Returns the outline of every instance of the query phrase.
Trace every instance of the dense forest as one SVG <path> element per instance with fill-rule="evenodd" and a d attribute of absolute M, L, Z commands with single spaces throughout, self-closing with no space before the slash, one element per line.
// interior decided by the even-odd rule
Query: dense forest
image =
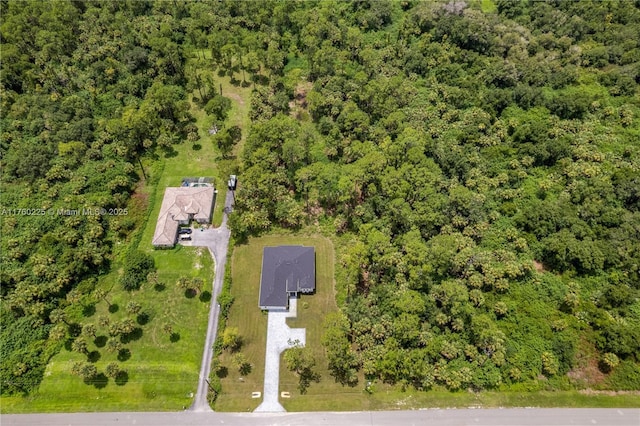
<path fill-rule="evenodd" d="M 95 278 L 112 268 L 118 244 L 135 246 L 136 215 L 64 215 L 64 209 L 136 209 L 135 187 L 145 174 L 141 158 L 159 159 L 196 132 L 189 110 L 189 95 L 213 117 L 223 118 L 228 100 L 216 92 L 216 75 L 252 86 L 251 129 L 239 158 L 241 180 L 230 222 L 236 243 L 268 231 L 316 226 L 334 237 L 338 246 L 336 285 L 341 314 L 327 317 L 325 343 L 330 369 L 338 382 L 353 386 L 363 377 L 424 389 L 558 389 L 589 386 L 607 389 L 640 389 L 640 6 L 639 1 L 263 1 L 65 1 L 47 2 L 2 0 L 1 141 L 2 188 L 0 381 L 3 393 L 30 392 L 38 386 L 48 360 L 75 331 L 64 317 L 74 306 L 94 299 Z M 238 139 L 230 129 L 210 141 L 223 147 Z M 137 253 L 123 250 L 122 259 L 137 258 Z"/>

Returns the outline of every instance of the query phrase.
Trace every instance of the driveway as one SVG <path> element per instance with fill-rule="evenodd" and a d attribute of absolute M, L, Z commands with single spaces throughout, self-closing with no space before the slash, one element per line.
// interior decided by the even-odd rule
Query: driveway
<path fill-rule="evenodd" d="M 279 402 L 279 378 L 280 356 L 282 352 L 298 343 L 303 346 L 306 344 L 306 329 L 302 328 L 290 329 L 286 323 L 286 318 L 292 317 L 296 317 L 297 311 L 297 298 L 290 296 L 289 303 L 289 311 L 278 311 L 270 310 L 268 314 L 268 320 L 265 365 L 264 385 L 263 402 L 256 408 L 255 412 L 284 412 L 286 411 Z"/>
<path fill-rule="evenodd" d="M 211 303 L 205 344 L 199 378 L 198 386 L 194 401 L 189 410 L 196 412 L 212 412 L 207 400 L 208 379 L 210 372 L 213 353 L 213 347 L 216 337 L 220 310 L 217 300 L 222 288 L 226 263 L 230 231 L 227 226 L 227 214 L 232 211 L 233 201 L 233 191 L 228 191 L 226 197 L 222 224 L 219 228 L 195 229 L 192 234 L 192 240 L 182 245 L 205 247 L 209 249 L 215 263 L 215 274 L 213 283 Z"/>

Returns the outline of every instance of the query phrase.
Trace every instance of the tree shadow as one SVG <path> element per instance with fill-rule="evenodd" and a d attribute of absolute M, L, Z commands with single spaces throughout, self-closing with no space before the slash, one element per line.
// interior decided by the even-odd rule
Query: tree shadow
<path fill-rule="evenodd" d="M 97 351 L 93 351 L 87 354 L 87 360 L 92 363 L 96 363 L 99 359 L 100 361 L 101 356 L 100 352 L 96 350 Z"/>
<path fill-rule="evenodd" d="M 192 146 L 192 150 L 197 151 L 201 150 L 202 149 L 202 145 L 197 143 L 194 143 Z"/>
<path fill-rule="evenodd" d="M 136 316 L 136 322 L 140 325 L 146 325 L 150 320 L 150 316 L 148 312 L 143 312 Z"/>
<path fill-rule="evenodd" d="M 129 380 L 129 376 L 127 372 L 125 371 L 120 371 L 116 377 L 115 376 L 115 381 L 116 385 L 120 386 L 124 386 L 128 381 Z"/>
<path fill-rule="evenodd" d="M 173 343 L 175 343 L 179 341 L 180 339 L 180 334 L 176 332 L 173 332 L 170 337 L 170 341 Z"/>
<path fill-rule="evenodd" d="M 122 348 L 118 353 L 117 359 L 122 362 L 126 361 L 131 358 L 131 351 L 127 348 Z"/>
<path fill-rule="evenodd" d="M 90 317 L 94 315 L 96 311 L 96 309 L 95 304 L 91 304 L 83 307 L 83 311 L 82 313 L 84 317 Z"/>
<path fill-rule="evenodd" d="M 204 303 L 206 303 L 210 301 L 212 297 L 211 293 L 208 291 L 204 291 L 200 294 L 199 299 L 200 301 Z"/>
<path fill-rule="evenodd" d="M 142 336 L 143 335 L 143 331 L 140 327 L 136 327 L 133 331 L 127 334 L 122 335 L 120 340 L 123 344 L 127 344 L 131 342 L 131 341 L 135 341 L 139 340 Z"/>
<path fill-rule="evenodd" d="M 185 297 L 189 299 L 191 299 L 195 297 L 197 293 L 196 290 L 192 289 L 186 289 L 184 293 Z"/>
<path fill-rule="evenodd" d="M 95 347 L 101 348 L 105 346 L 108 339 L 107 336 L 101 335 L 103 336 L 97 336 L 94 340 L 94 344 L 97 346 Z"/>
<path fill-rule="evenodd" d="M 101 373 L 96 376 L 90 379 L 86 379 L 85 382 L 86 384 L 91 385 L 98 389 L 101 389 L 107 386 L 108 382 L 108 378 L 107 377 L 104 373 Z"/>
<path fill-rule="evenodd" d="M 225 366 L 220 366 L 216 369 L 216 371 L 215 373 L 217 377 L 222 378 L 226 378 L 228 375 L 228 368 Z"/>
<path fill-rule="evenodd" d="M 269 82 L 269 80 L 267 76 L 261 75 L 254 75 L 253 80 L 256 84 L 263 85 L 267 85 Z"/>
<path fill-rule="evenodd" d="M 114 303 L 114 304 L 109 305 L 108 311 L 111 313 L 115 313 L 118 312 L 119 308 L 119 305 Z"/>
<path fill-rule="evenodd" d="M 154 285 L 154 290 L 157 292 L 161 292 L 165 290 L 166 289 L 166 285 L 163 283 L 158 283 Z"/>
<path fill-rule="evenodd" d="M 164 149 L 164 157 L 167 158 L 173 158 L 177 156 L 178 154 L 178 152 L 174 149 L 171 147 Z"/>

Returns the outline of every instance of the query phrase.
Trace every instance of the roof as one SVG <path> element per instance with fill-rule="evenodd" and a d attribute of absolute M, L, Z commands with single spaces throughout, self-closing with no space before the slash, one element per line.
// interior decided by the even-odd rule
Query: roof
<path fill-rule="evenodd" d="M 259 307 L 264 308 L 288 308 L 288 292 L 312 292 L 315 288 L 315 254 L 314 247 L 298 246 L 279 246 L 277 247 L 265 247 L 263 253 Z"/>
<path fill-rule="evenodd" d="M 152 241 L 154 246 L 173 246 L 175 243 L 179 221 L 185 221 L 189 220 L 191 215 L 194 220 L 207 221 L 210 219 L 214 196 L 214 187 L 170 187 L 166 188 L 161 208 L 159 213 L 154 236 Z"/>

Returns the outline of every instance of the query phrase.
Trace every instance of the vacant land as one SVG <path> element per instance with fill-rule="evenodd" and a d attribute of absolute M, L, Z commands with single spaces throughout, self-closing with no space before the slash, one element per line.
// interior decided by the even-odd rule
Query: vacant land
<path fill-rule="evenodd" d="M 323 358 L 323 350 L 320 341 L 322 330 L 322 318 L 326 313 L 337 310 L 335 303 L 333 276 L 334 251 L 331 241 L 323 237 L 313 236 L 273 235 L 249 240 L 248 244 L 236 246 L 232 258 L 232 293 L 235 299 L 229 315 L 227 327 L 237 327 L 244 343 L 238 352 L 243 354 L 252 367 L 251 372 L 242 377 L 233 363 L 236 355 L 225 351 L 219 359 L 222 379 L 222 392 L 213 408 L 218 411 L 253 411 L 260 403 L 262 399 L 251 399 L 251 392 L 263 390 L 264 367 L 267 321 L 267 314 L 262 312 L 258 306 L 262 252 L 264 246 L 291 245 L 301 245 L 314 246 L 316 251 L 316 295 L 302 296 L 298 303 L 298 319 L 289 322 L 290 327 L 307 327 L 307 345 L 312 348 L 319 361 Z M 289 386 L 285 373 L 281 368 L 281 391 L 295 392 L 296 385 Z M 322 382 L 334 383 L 326 370 L 326 362 L 321 361 L 318 370 L 322 377 Z"/>

